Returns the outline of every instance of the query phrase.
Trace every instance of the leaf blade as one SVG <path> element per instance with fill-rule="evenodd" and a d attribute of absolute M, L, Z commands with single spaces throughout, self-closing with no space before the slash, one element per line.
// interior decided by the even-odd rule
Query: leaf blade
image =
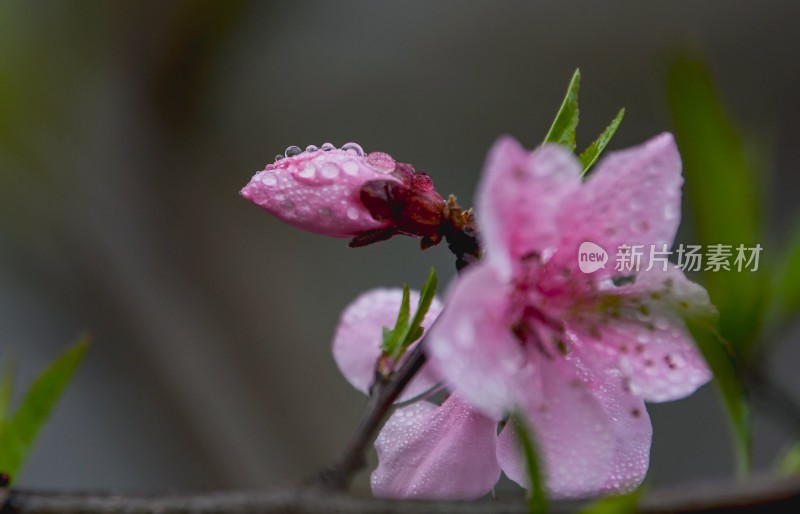
<path fill-rule="evenodd" d="M 528 510 L 529 514 L 546 514 L 548 507 L 544 484 L 544 479 L 538 455 L 539 453 L 531 430 L 522 418 L 522 415 L 517 414 L 511 417 L 515 431 L 522 447 L 526 463 L 526 467 L 530 481 L 528 501 Z"/>
<path fill-rule="evenodd" d="M 90 343 L 88 336 L 82 338 L 43 372 L 30 388 L 18 410 L 5 424 L 5 428 L 0 441 L 0 469 L 12 476 L 16 475 L 21 467 L 39 432 L 49 417 L 54 407 L 86 353 Z"/>
<path fill-rule="evenodd" d="M 726 411 L 731 421 L 737 458 L 737 471 L 740 476 L 747 476 L 751 467 L 752 441 L 750 411 L 748 394 L 741 376 L 741 372 L 735 356 L 731 348 L 708 320 L 686 317 L 686 324 L 703 356 L 712 371 L 716 385 Z"/>
<path fill-rule="evenodd" d="M 580 154 L 579 159 L 583 168 L 583 174 L 585 175 L 597 160 L 614 135 L 623 120 L 626 108 L 622 108 L 611 122 L 595 141 Z"/>
<path fill-rule="evenodd" d="M 732 245 L 734 249 L 741 243 L 749 248 L 759 243 L 761 219 L 761 212 L 758 195 L 759 182 L 756 178 L 761 170 L 752 169 L 752 159 L 747 158 L 742 136 L 725 110 L 707 67 L 701 60 L 691 57 L 680 57 L 673 61 L 667 79 L 667 96 L 676 137 L 682 156 L 688 201 L 693 212 L 698 241 L 704 248 L 717 244 Z M 703 281 L 714 303 L 720 310 L 719 330 L 723 338 L 729 341 L 737 357 L 742 363 L 746 363 L 758 341 L 767 303 L 765 299 L 770 281 L 766 267 L 762 266 L 758 272 L 740 272 L 734 271 L 704 272 Z"/>
<path fill-rule="evenodd" d="M 543 142 L 559 144 L 566 147 L 570 152 L 574 151 L 576 147 L 576 141 L 575 134 L 579 119 L 578 98 L 578 94 L 580 83 L 580 70 L 576 69 L 572 77 L 562 104 Z"/>

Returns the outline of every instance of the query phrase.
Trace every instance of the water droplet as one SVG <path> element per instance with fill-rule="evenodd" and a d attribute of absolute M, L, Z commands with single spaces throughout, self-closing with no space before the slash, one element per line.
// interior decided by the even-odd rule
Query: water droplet
<path fill-rule="evenodd" d="M 367 164 L 376 171 L 383 173 L 391 173 L 395 168 L 396 162 L 389 154 L 382 152 L 372 152 L 367 157 Z"/>
<path fill-rule="evenodd" d="M 336 148 L 332 143 L 326 142 L 319 148 L 323 151 L 327 152 L 335 149 Z"/>
<path fill-rule="evenodd" d="M 349 207 L 347 211 L 347 217 L 352 220 L 357 220 L 359 216 L 359 210 L 354 207 Z"/>
<path fill-rule="evenodd" d="M 315 165 L 309 162 L 301 169 L 297 173 L 298 176 L 302 178 L 310 179 L 314 177 L 316 173 L 316 169 Z"/>
<path fill-rule="evenodd" d="M 353 160 L 345 162 L 342 166 L 342 170 L 343 169 L 345 173 L 351 176 L 357 176 L 359 172 L 359 164 Z"/>
<path fill-rule="evenodd" d="M 352 142 L 344 144 L 341 149 L 345 151 L 349 151 L 352 150 L 356 155 L 360 156 L 364 156 L 364 152 L 361 146 L 356 143 Z"/>
<path fill-rule="evenodd" d="M 312 153 L 317 151 L 320 149 L 316 146 L 314 145 L 310 145 L 306 147 L 305 151 L 309 153 Z"/>
<path fill-rule="evenodd" d="M 288 157 L 292 157 L 300 154 L 302 151 L 299 147 L 295 146 L 289 146 L 285 151 L 284 155 L 288 158 Z"/>
<path fill-rule="evenodd" d="M 325 162 L 320 168 L 321 175 L 326 178 L 331 179 L 335 178 L 339 175 L 340 169 L 338 165 L 332 162 Z"/>
<path fill-rule="evenodd" d="M 276 163 L 281 160 L 284 159 L 284 155 L 279 154 L 275 156 L 275 161 Z"/>
<path fill-rule="evenodd" d="M 274 173 L 268 172 L 270 173 L 264 173 L 262 177 L 261 178 L 262 183 L 267 186 L 271 187 L 276 185 L 277 183 L 277 178 Z"/>

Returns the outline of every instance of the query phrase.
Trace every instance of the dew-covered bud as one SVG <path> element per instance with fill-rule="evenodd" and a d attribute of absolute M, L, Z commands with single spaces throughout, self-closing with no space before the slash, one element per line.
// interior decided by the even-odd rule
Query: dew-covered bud
<path fill-rule="evenodd" d="M 365 155 L 360 146 L 354 143 L 349 143 L 338 149 L 327 143 L 318 148 L 312 145 L 301 151 L 299 147 L 290 147 L 281 159 L 259 171 L 241 191 L 242 196 L 290 225 L 319 234 L 346 238 L 372 231 L 387 229 L 393 224 L 390 219 L 376 219 L 360 200 L 362 186 L 369 182 L 378 180 L 401 183 L 401 179 L 393 175 L 396 164 L 393 158 L 386 153 L 376 152 Z"/>

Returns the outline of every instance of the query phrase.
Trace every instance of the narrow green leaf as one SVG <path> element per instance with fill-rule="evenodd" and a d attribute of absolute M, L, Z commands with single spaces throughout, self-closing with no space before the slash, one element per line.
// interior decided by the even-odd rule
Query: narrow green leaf
<path fill-rule="evenodd" d="M 615 496 L 610 496 L 599 499 L 593 502 L 586 507 L 579 511 L 579 514 L 634 514 L 638 512 L 637 506 L 643 489 L 641 487 L 628 494 Z"/>
<path fill-rule="evenodd" d="M 385 354 L 395 360 L 401 356 L 410 345 L 422 337 L 424 331 L 422 324 L 435 296 L 438 282 L 435 271 L 432 268 L 427 280 L 421 291 L 416 311 L 413 318 L 409 323 L 410 309 L 410 295 L 408 287 L 404 286 L 403 299 L 394 330 L 384 328 L 382 349 Z"/>
<path fill-rule="evenodd" d="M 616 116 L 603 132 L 584 152 L 580 154 L 579 159 L 582 165 L 584 175 L 591 168 L 612 138 L 622 121 L 626 110 L 622 107 Z"/>
<path fill-rule="evenodd" d="M 784 452 L 778 463 L 777 469 L 779 474 L 784 475 L 791 475 L 800 474 L 800 442 L 795 442 Z"/>
<path fill-rule="evenodd" d="M 14 477 L 18 472 L 36 437 L 71 378 L 75 370 L 84 357 L 90 343 L 88 337 L 84 337 L 54 363 L 34 382 L 14 416 L 7 422 L 0 441 L 0 469 Z"/>
<path fill-rule="evenodd" d="M 748 159 L 742 137 L 726 113 L 710 75 L 702 61 L 691 58 L 679 58 L 672 63 L 667 83 L 668 98 L 677 140 L 683 160 L 688 202 L 693 212 L 698 243 L 705 248 L 717 244 L 730 245 L 735 258 L 739 244 L 751 249 L 760 242 L 761 213 L 759 193 L 763 169 L 753 169 L 754 159 Z M 720 313 L 719 330 L 742 363 L 746 364 L 758 341 L 767 303 L 766 296 L 770 282 L 768 274 L 770 267 L 762 261 L 768 256 L 764 250 L 758 272 L 738 271 L 732 265 L 730 271 L 705 272 L 702 280 Z"/>
<path fill-rule="evenodd" d="M 725 408 L 731 420 L 737 457 L 737 470 L 740 476 L 748 475 L 751 465 L 751 422 L 748 395 L 741 376 L 741 372 L 735 357 L 727 341 L 723 339 L 709 320 L 686 317 L 686 323 L 697 345 L 710 368 Z"/>
<path fill-rule="evenodd" d="M 578 94 L 580 82 L 580 72 L 577 68 L 572 77 L 562 104 L 543 143 L 556 143 L 564 146 L 571 152 L 575 150 L 576 146 L 576 139 L 575 134 L 579 119 L 578 98 Z"/>
<path fill-rule="evenodd" d="M 771 314 L 777 324 L 790 318 L 800 310 L 800 272 L 800 228 L 799 226 L 782 255 L 777 271 L 774 275 L 772 283 L 772 291 L 770 295 L 771 307 Z"/>
<path fill-rule="evenodd" d="M 401 305 L 394 329 L 390 330 L 384 329 L 382 349 L 385 354 L 389 355 L 393 358 L 399 357 L 402 353 L 402 346 L 410 328 L 408 323 L 410 312 L 410 292 L 408 286 L 404 285 Z"/>
<path fill-rule="evenodd" d="M 405 342 L 409 345 L 418 339 L 422 334 L 422 324 L 429 310 L 436 293 L 438 284 L 438 279 L 434 268 L 432 268 L 424 286 L 421 291 L 417 309 L 411 324 L 410 337 L 410 341 Z"/>
<path fill-rule="evenodd" d="M 529 514 L 543 514 L 547 512 L 547 500 L 544 485 L 544 480 L 538 455 L 540 455 L 531 431 L 523 419 L 522 415 L 512 415 L 511 419 L 515 431 L 522 446 L 530 481 L 529 487 L 528 504 Z"/>

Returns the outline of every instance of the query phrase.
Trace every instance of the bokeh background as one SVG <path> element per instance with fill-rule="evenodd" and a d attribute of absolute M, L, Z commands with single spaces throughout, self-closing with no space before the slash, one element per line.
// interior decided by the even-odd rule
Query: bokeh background
<path fill-rule="evenodd" d="M 0 2 L 0 354 L 15 359 L 19 387 L 26 385 L 82 331 L 91 329 L 96 341 L 20 478 L 21 486 L 139 489 L 265 487 L 304 476 L 332 459 L 352 429 L 365 400 L 341 378 L 330 355 L 330 340 L 341 308 L 369 287 L 421 284 L 433 264 L 445 284 L 453 275 L 453 263 L 444 247 L 420 253 L 412 241 L 400 238 L 355 252 L 339 241 L 292 230 L 241 199 L 237 190 L 287 146 L 357 141 L 368 150 L 383 150 L 432 174 L 441 193 L 453 192 L 469 205 L 487 148 L 500 133 L 512 133 L 532 148 L 544 137 L 574 68 L 582 68 L 580 147 L 587 145 L 623 105 L 628 113 L 610 148 L 623 148 L 671 127 L 665 84 L 670 59 L 682 51 L 705 57 L 733 120 L 764 144 L 763 204 L 766 210 L 765 255 L 779 246 L 798 220 L 797 142 L 800 138 L 800 3 L 794 1 L 556 2 L 292 2 L 190 1 L 142 2 Z M 728 426 L 711 385 L 689 399 L 650 407 L 655 430 L 650 477 L 657 484 L 730 475 L 733 463 Z M 756 466 L 767 467 L 797 429 L 756 405 Z M 785 330 L 769 359 L 769 373 L 791 394 L 800 395 L 798 330 Z M 680 235 L 684 242 L 693 242 L 690 213 Z"/>

